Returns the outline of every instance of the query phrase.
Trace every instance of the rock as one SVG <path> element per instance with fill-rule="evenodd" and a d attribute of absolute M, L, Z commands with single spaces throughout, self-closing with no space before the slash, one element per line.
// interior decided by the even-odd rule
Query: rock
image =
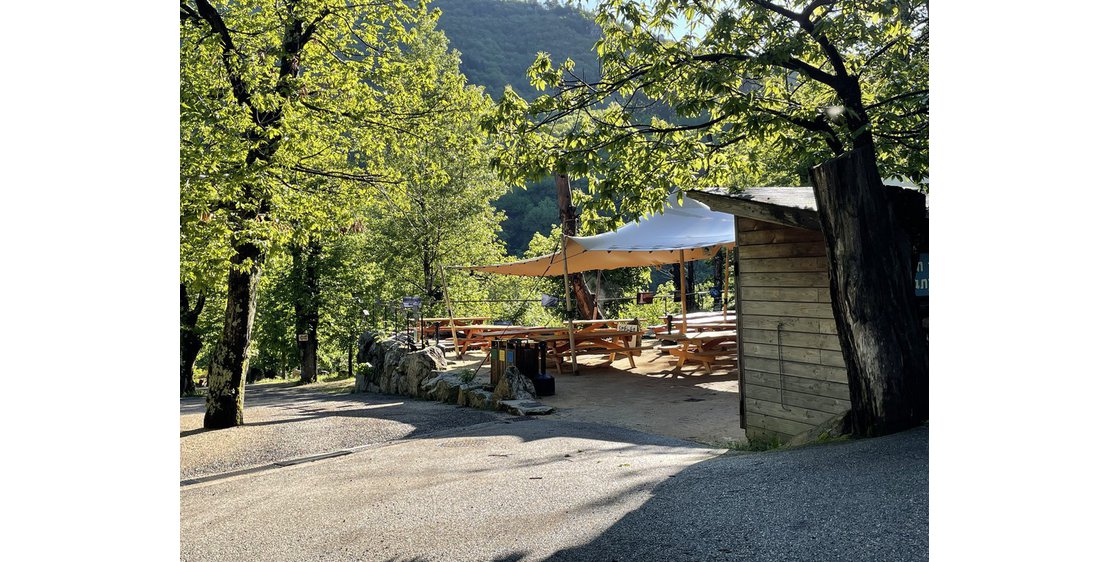
<path fill-rule="evenodd" d="M 468 400 L 469 394 L 473 391 L 482 389 L 483 385 L 479 383 L 471 382 L 464 382 L 459 386 L 457 404 L 461 406 L 469 406 Z"/>
<path fill-rule="evenodd" d="M 358 349 L 356 359 L 357 363 L 368 363 L 372 362 L 371 346 L 379 340 L 378 335 L 374 332 L 367 331 L 359 336 L 357 347 Z"/>
<path fill-rule="evenodd" d="M 464 383 L 458 373 L 454 372 L 442 372 L 422 383 L 421 388 L 423 396 L 428 399 L 446 403 L 458 403 L 459 389 Z"/>
<path fill-rule="evenodd" d="M 494 396 L 493 392 L 480 388 L 470 390 L 465 393 L 466 399 L 466 406 L 483 410 L 498 410 L 499 402 Z"/>
<path fill-rule="evenodd" d="M 420 396 L 421 384 L 426 380 L 435 376 L 436 371 L 446 368 L 446 360 L 441 349 L 437 347 L 429 347 L 422 350 L 410 352 L 403 356 L 398 370 L 397 387 L 397 393 L 416 397 Z"/>
<path fill-rule="evenodd" d="M 500 403 L 500 408 L 514 415 L 546 415 L 554 412 L 555 408 L 534 400 L 502 400 Z"/>
<path fill-rule="evenodd" d="M 511 365 L 506 368 L 494 390 L 494 395 L 500 400 L 534 400 L 536 397 L 535 389 L 532 381 L 525 376 L 518 370 L 516 366 Z"/>

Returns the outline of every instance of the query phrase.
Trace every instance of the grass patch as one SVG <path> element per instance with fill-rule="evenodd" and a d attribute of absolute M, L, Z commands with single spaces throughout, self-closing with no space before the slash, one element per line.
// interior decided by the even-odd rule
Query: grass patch
<path fill-rule="evenodd" d="M 760 452 L 774 450 L 782 447 L 783 443 L 777 437 L 768 439 L 764 438 L 749 439 L 748 441 L 731 440 L 721 443 L 721 446 L 730 450 L 748 452 Z"/>

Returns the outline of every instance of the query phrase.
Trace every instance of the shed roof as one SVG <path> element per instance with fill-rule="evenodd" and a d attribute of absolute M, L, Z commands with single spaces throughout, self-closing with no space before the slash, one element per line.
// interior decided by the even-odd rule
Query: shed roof
<path fill-rule="evenodd" d="M 816 201 L 811 187 L 754 187 L 731 193 L 725 188 L 709 188 L 687 192 L 688 196 L 709 206 L 712 210 L 784 225 L 815 230 L 821 230 L 816 208 Z"/>

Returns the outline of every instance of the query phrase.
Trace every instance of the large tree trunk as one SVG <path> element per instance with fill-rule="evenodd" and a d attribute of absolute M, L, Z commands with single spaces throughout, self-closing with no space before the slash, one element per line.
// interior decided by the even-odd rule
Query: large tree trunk
<path fill-rule="evenodd" d="M 928 344 L 919 321 L 914 296 L 913 265 L 909 224 L 898 216 L 898 209 L 904 206 L 904 195 L 882 185 L 873 150 L 860 148 L 812 168 L 814 191 L 829 258 L 831 298 L 840 342 L 846 364 L 852 409 L 849 421 L 853 433 L 862 436 L 884 435 L 916 426 L 928 418 Z"/>
<path fill-rule="evenodd" d="M 319 264 L 323 246 L 318 239 L 311 239 L 305 247 L 294 246 L 292 253 L 294 273 L 296 279 L 294 305 L 296 332 L 298 336 L 298 348 L 300 353 L 301 383 L 312 383 L 317 381 L 318 365 L 318 334 L 320 291 L 319 284 Z M 300 340 L 304 336 L 308 336 L 306 341 Z"/>
<path fill-rule="evenodd" d="M 193 377 L 193 368 L 202 346 L 202 340 L 196 332 L 197 322 L 205 304 L 206 297 L 203 293 L 198 297 L 195 307 L 190 307 L 186 284 L 180 283 L 180 395 L 190 395 L 195 393 L 196 389 Z"/>
<path fill-rule="evenodd" d="M 240 425 L 244 422 L 242 413 L 246 374 L 249 364 L 249 347 L 255 313 L 257 290 L 263 257 L 259 247 L 251 243 L 243 243 L 236 246 L 228 277 L 227 304 L 222 334 L 213 351 L 208 374 L 208 390 L 206 404 L 206 412 L 203 424 L 205 428 L 216 429 Z M 243 270 L 243 264 L 250 264 Z"/>
<path fill-rule="evenodd" d="M 560 212 L 561 223 L 567 236 L 575 236 L 577 232 L 577 217 L 571 199 L 568 175 L 563 174 L 555 174 L 557 196 Z M 594 295 L 590 293 L 581 273 L 574 273 L 569 275 L 571 293 L 575 297 L 578 319 L 593 319 L 596 305 Z M 603 317 L 599 310 L 599 316 Z"/>

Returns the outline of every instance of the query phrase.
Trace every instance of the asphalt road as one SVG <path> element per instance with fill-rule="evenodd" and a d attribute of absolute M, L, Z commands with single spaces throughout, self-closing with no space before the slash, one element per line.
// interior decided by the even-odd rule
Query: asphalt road
<path fill-rule="evenodd" d="M 605 425 L 537 418 L 460 419 L 455 407 L 416 401 L 362 411 L 382 425 L 400 424 L 399 438 L 379 439 L 343 456 L 210 480 L 181 487 L 181 559 L 186 560 L 512 560 L 874 560 L 928 560 L 928 430 L 923 428 L 888 437 L 761 453 L 728 453 L 689 442 Z M 430 421 L 437 412 L 450 420 L 448 427 Z"/>

